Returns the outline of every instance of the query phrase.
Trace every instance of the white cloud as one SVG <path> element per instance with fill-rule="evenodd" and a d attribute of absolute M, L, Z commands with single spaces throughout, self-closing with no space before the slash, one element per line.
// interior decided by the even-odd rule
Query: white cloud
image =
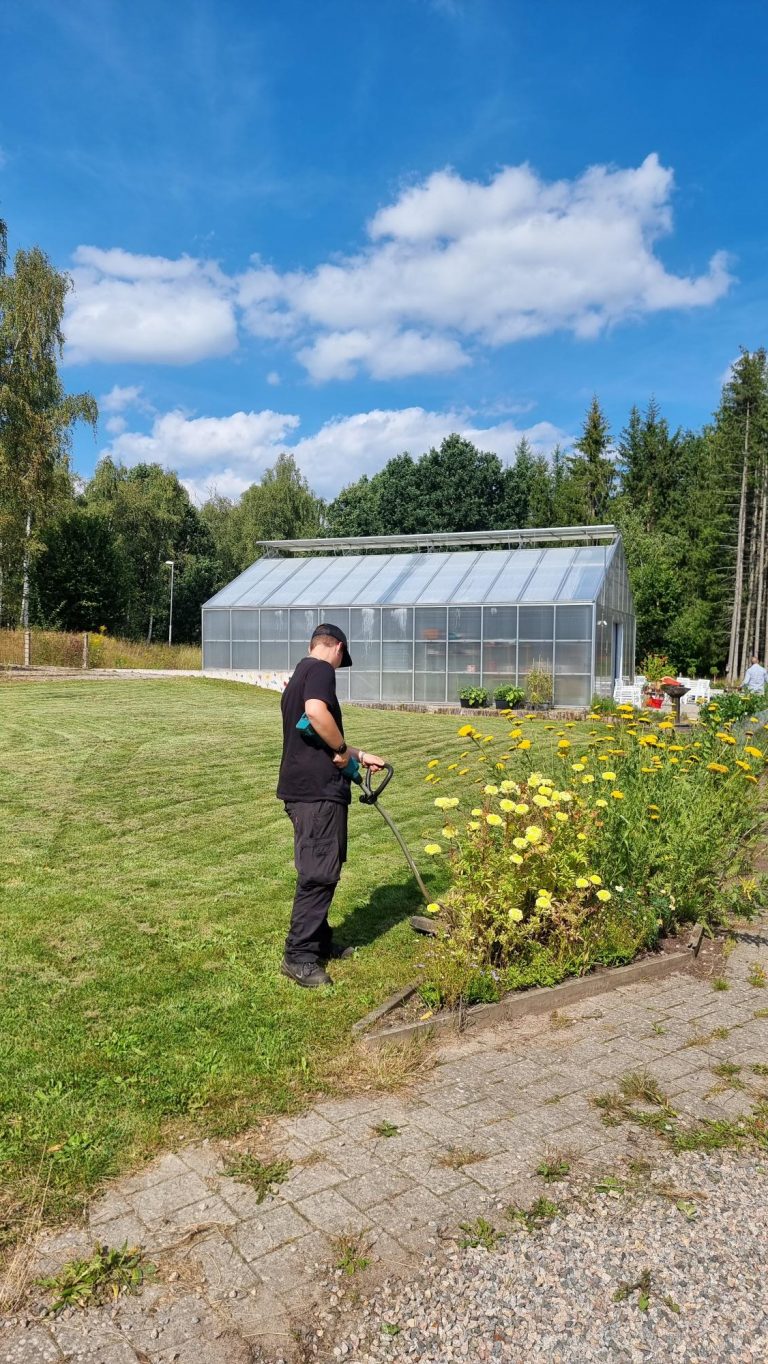
<path fill-rule="evenodd" d="M 244 273 L 227 277 L 215 262 L 184 255 L 177 260 L 81 245 L 75 254 L 75 290 L 69 301 L 66 325 L 69 360 L 129 360 L 182 364 L 230 352 L 237 344 L 237 323 L 264 342 L 292 348 L 314 381 L 346 380 L 363 371 L 380 380 L 453 370 L 470 362 L 474 351 L 562 331 L 587 340 L 619 323 L 663 310 L 707 307 L 725 294 L 732 281 L 725 253 L 716 251 L 701 275 L 677 275 L 667 270 L 656 252 L 658 242 L 672 230 L 673 173 L 652 153 L 639 166 L 627 169 L 596 165 L 574 178 L 546 182 L 528 164 L 504 167 L 486 183 L 465 179 L 449 167 L 405 188 L 368 221 L 366 246 L 353 254 L 284 274 L 255 254 Z"/>
<path fill-rule="evenodd" d="M 504 168 L 487 183 L 466 180 L 448 168 L 403 191 L 394 203 L 377 212 L 368 225 L 369 246 L 354 256 L 282 277 L 258 263 L 239 281 L 247 326 L 259 335 L 306 336 L 298 353 L 314 379 L 349 378 L 362 368 L 380 378 L 448 369 L 467 362 L 466 345 L 498 346 L 564 329 L 586 339 L 622 320 L 665 309 L 707 306 L 723 295 L 732 281 L 723 252 L 714 254 L 705 273 L 694 277 L 671 275 L 653 251 L 657 240 L 671 231 L 673 175 L 653 153 L 635 170 L 593 166 L 576 179 L 546 183 L 527 165 Z"/>
<path fill-rule="evenodd" d="M 176 261 L 136 255 L 117 249 L 106 251 L 81 245 L 75 253 L 74 290 L 69 296 L 64 329 L 67 339 L 66 357 L 69 362 L 99 361 L 186 364 L 232 351 L 237 346 L 237 328 L 231 285 L 214 264 L 184 257 Z"/>
<path fill-rule="evenodd" d="M 139 404 L 142 392 L 141 386 L 126 386 L 114 385 L 110 391 L 98 398 L 99 413 L 118 413 L 133 405 Z"/>
<path fill-rule="evenodd" d="M 329 420 L 316 433 L 296 439 L 300 422 L 298 416 L 271 411 L 241 412 L 224 417 L 196 417 L 177 410 L 156 417 L 148 433 L 121 431 L 102 453 L 131 466 L 143 462 L 158 462 L 177 471 L 190 492 L 200 500 L 214 489 L 223 495 L 236 497 L 263 474 L 283 450 L 294 455 L 314 490 L 330 498 L 341 486 L 380 469 L 390 458 L 407 450 L 417 457 L 453 432 L 461 433 L 481 448 L 495 451 L 503 460 L 509 460 L 524 434 L 537 452 L 548 453 L 556 443 L 568 443 L 570 436 L 547 421 L 521 428 L 508 420 L 484 426 L 472 412 L 455 410 L 433 412 L 417 406 L 405 409 L 375 410 Z"/>
<path fill-rule="evenodd" d="M 266 382 L 271 386 L 279 386 L 281 382 L 281 378 L 279 372 L 272 370 L 266 374 Z"/>

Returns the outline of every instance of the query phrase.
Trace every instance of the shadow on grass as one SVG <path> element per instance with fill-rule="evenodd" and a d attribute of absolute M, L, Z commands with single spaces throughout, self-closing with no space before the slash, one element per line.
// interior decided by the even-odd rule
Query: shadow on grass
<path fill-rule="evenodd" d="M 398 923 L 423 910 L 424 901 L 413 879 L 407 879 L 402 882 L 379 887 L 371 895 L 368 901 L 354 908 L 334 931 L 334 939 L 343 946 L 363 946 L 371 944 Z"/>

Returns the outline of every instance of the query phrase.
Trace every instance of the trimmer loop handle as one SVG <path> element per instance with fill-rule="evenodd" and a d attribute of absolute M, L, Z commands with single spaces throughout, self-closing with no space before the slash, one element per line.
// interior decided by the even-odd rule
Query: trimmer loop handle
<path fill-rule="evenodd" d="M 362 789 L 359 801 L 364 804 L 374 805 L 391 780 L 394 774 L 394 767 L 387 762 L 381 770 L 376 774 L 376 784 L 374 784 L 374 775 L 371 767 L 365 767 L 361 783 Z"/>

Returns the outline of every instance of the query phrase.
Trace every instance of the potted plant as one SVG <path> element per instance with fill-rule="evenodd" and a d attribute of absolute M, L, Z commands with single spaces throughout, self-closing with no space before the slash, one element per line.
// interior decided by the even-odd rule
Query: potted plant
<path fill-rule="evenodd" d="M 479 708 L 487 706 L 488 700 L 488 693 L 485 688 L 477 686 L 469 686 L 462 689 L 459 693 L 459 698 L 461 706 L 465 708 Z"/>
<path fill-rule="evenodd" d="M 522 704 L 525 694 L 523 689 L 512 684 L 502 684 L 495 689 L 494 695 L 495 705 L 497 710 L 502 710 L 511 709 Z"/>
<path fill-rule="evenodd" d="M 664 699 L 664 693 L 662 689 L 662 681 L 669 671 L 669 661 L 667 656 L 659 653 L 651 653 L 642 660 L 640 671 L 646 680 L 643 689 L 646 700 L 646 704 L 649 708 L 660 709 Z"/>
<path fill-rule="evenodd" d="M 551 672 L 542 661 L 536 661 L 527 675 L 525 693 L 526 702 L 533 709 L 543 709 L 551 706 L 553 698 L 553 678 Z"/>

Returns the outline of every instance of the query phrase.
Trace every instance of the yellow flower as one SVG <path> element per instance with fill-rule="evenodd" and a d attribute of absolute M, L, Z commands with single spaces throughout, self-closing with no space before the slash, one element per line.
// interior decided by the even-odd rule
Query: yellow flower
<path fill-rule="evenodd" d="M 434 843 L 429 843 L 424 846 L 424 852 L 430 856 L 434 856 L 441 853 L 442 851 L 441 845 Z"/>
<path fill-rule="evenodd" d="M 674 730 L 674 723 L 670 720 L 664 720 L 658 725 L 659 730 Z"/>
<path fill-rule="evenodd" d="M 483 744 L 487 744 L 495 742 L 495 737 L 492 735 L 488 735 L 482 739 Z"/>
<path fill-rule="evenodd" d="M 597 900 L 604 902 L 610 901 L 612 897 L 610 892 L 606 889 L 602 889 L 597 892 Z"/>
<path fill-rule="evenodd" d="M 475 732 L 474 727 L 468 724 L 461 727 L 457 732 L 459 737 L 467 737 L 474 736 Z"/>
<path fill-rule="evenodd" d="M 601 774 L 603 780 L 608 781 L 616 781 L 616 773 L 609 771 L 603 771 Z"/>
<path fill-rule="evenodd" d="M 607 800 L 600 798 L 595 801 L 595 806 L 602 808 L 607 808 L 608 804 Z"/>
<path fill-rule="evenodd" d="M 527 720 L 534 720 L 537 718 L 536 717 L 535 713 L 527 713 L 524 718 Z"/>
<path fill-rule="evenodd" d="M 525 751 L 531 749 L 531 741 L 528 739 L 523 739 L 517 746 L 518 750 L 523 750 Z"/>
<path fill-rule="evenodd" d="M 755 747 L 751 746 L 745 746 L 744 752 L 752 757 L 759 758 L 763 758 L 763 752 L 759 749 Z"/>
<path fill-rule="evenodd" d="M 624 793 L 618 790 L 613 790 L 611 793 L 612 798 L 619 800 L 624 800 Z"/>
<path fill-rule="evenodd" d="M 488 784 L 483 788 L 484 794 L 490 795 L 494 795 L 498 794 L 499 789 L 497 785 L 492 784 Z"/>
<path fill-rule="evenodd" d="M 516 848 L 521 849 L 525 849 L 528 845 L 528 841 L 526 838 L 518 836 L 513 839 L 513 844 Z"/>
<path fill-rule="evenodd" d="M 459 754 L 459 756 L 461 760 L 466 759 L 469 755 L 469 751 L 465 751 Z"/>
<path fill-rule="evenodd" d="M 582 784 L 590 784 L 594 783 L 595 779 L 594 774 L 586 774 L 580 778 Z"/>
<path fill-rule="evenodd" d="M 500 782 L 500 790 L 505 793 L 515 792 L 519 789 L 517 783 L 508 779 Z"/>
<path fill-rule="evenodd" d="M 559 750 L 568 750 L 571 746 L 570 740 L 563 738 L 559 740 L 558 747 Z"/>
<path fill-rule="evenodd" d="M 461 769 L 458 775 L 460 776 L 464 776 L 468 774 L 469 769 Z"/>
<path fill-rule="evenodd" d="M 727 773 L 729 769 L 727 766 L 716 762 L 707 764 L 707 770 L 718 773 Z"/>
<path fill-rule="evenodd" d="M 452 797 L 440 797 L 435 799 L 434 803 L 436 807 L 442 810 L 446 810 L 456 808 L 459 804 L 458 798 Z"/>
<path fill-rule="evenodd" d="M 539 843 L 543 837 L 542 829 L 539 826 L 533 825 L 527 827 L 525 831 L 525 837 L 528 843 L 534 845 Z"/>
<path fill-rule="evenodd" d="M 522 731 L 520 728 L 516 728 L 509 732 L 509 737 L 515 739 L 520 739 L 522 736 Z"/>
<path fill-rule="evenodd" d="M 428 769 L 433 769 L 439 766 L 439 760 L 435 759 L 431 759 L 427 764 Z"/>
<path fill-rule="evenodd" d="M 736 741 L 733 735 L 722 731 L 717 732 L 715 737 L 728 744 L 735 745 Z"/>
<path fill-rule="evenodd" d="M 585 764 L 581 762 L 577 762 L 571 766 L 571 770 L 575 772 L 583 772 L 585 769 Z"/>
<path fill-rule="evenodd" d="M 447 839 L 455 838 L 458 832 L 456 828 L 450 825 L 445 825 L 441 831 L 442 835 Z"/>
<path fill-rule="evenodd" d="M 533 798 L 533 803 L 540 808 L 548 808 L 551 806 L 551 802 L 545 795 L 538 793 Z"/>
<path fill-rule="evenodd" d="M 452 771 L 457 769 L 458 765 L 457 763 L 453 763 L 448 765 L 447 769 L 448 771 Z"/>
<path fill-rule="evenodd" d="M 523 802 L 515 805 L 514 810 L 515 814 L 522 816 L 526 815 L 529 811 L 529 805 Z"/>
<path fill-rule="evenodd" d="M 559 793 L 560 801 L 566 803 L 570 803 L 574 800 L 573 794 L 569 791 L 562 791 Z"/>
<path fill-rule="evenodd" d="M 550 898 L 540 895 L 535 899 L 535 908 L 545 910 L 551 908 L 552 902 Z"/>
<path fill-rule="evenodd" d="M 598 886 L 602 885 L 602 879 L 599 875 L 595 874 L 591 874 L 589 878 L 590 882 L 594 885 Z"/>
<path fill-rule="evenodd" d="M 658 738 L 655 734 L 649 733 L 649 734 L 642 736 L 639 740 L 640 745 L 645 746 L 655 746 L 659 743 Z"/>
<path fill-rule="evenodd" d="M 587 841 L 587 835 L 582 832 L 577 833 L 577 839 L 580 841 Z"/>
<path fill-rule="evenodd" d="M 510 855 L 510 861 L 514 864 L 518 866 L 524 864 L 524 858 L 518 853 L 514 853 Z"/>
<path fill-rule="evenodd" d="M 752 783 L 757 784 L 757 779 L 754 775 L 750 774 L 745 776 L 745 780 Z"/>
<path fill-rule="evenodd" d="M 441 907 L 439 903 L 435 902 L 430 902 L 432 903 L 427 904 L 426 909 L 428 913 L 435 914 L 439 913 L 441 911 Z"/>
<path fill-rule="evenodd" d="M 745 772 L 751 772 L 751 768 L 749 763 L 739 759 L 735 759 L 735 765 Z"/>
<path fill-rule="evenodd" d="M 470 821 L 467 825 L 467 829 L 471 832 L 475 832 L 479 830 L 480 826 L 479 822 L 475 821 Z"/>
<path fill-rule="evenodd" d="M 561 822 L 567 822 L 569 818 L 568 814 L 564 812 L 558 811 L 555 814 L 555 819 Z"/>
<path fill-rule="evenodd" d="M 575 882 L 576 887 L 580 889 L 584 889 L 589 887 L 590 883 L 588 879 L 584 877 L 578 877 Z"/>
<path fill-rule="evenodd" d="M 482 808 L 478 807 L 474 807 L 471 811 L 472 816 L 477 817 L 482 816 L 484 812 Z"/>
<path fill-rule="evenodd" d="M 492 813 L 486 815 L 486 822 L 489 826 L 496 827 L 503 825 L 503 821 L 500 815 Z"/>
<path fill-rule="evenodd" d="M 508 912 L 509 919 L 513 922 L 520 922 L 523 918 L 523 913 L 519 908 L 513 907 Z"/>

